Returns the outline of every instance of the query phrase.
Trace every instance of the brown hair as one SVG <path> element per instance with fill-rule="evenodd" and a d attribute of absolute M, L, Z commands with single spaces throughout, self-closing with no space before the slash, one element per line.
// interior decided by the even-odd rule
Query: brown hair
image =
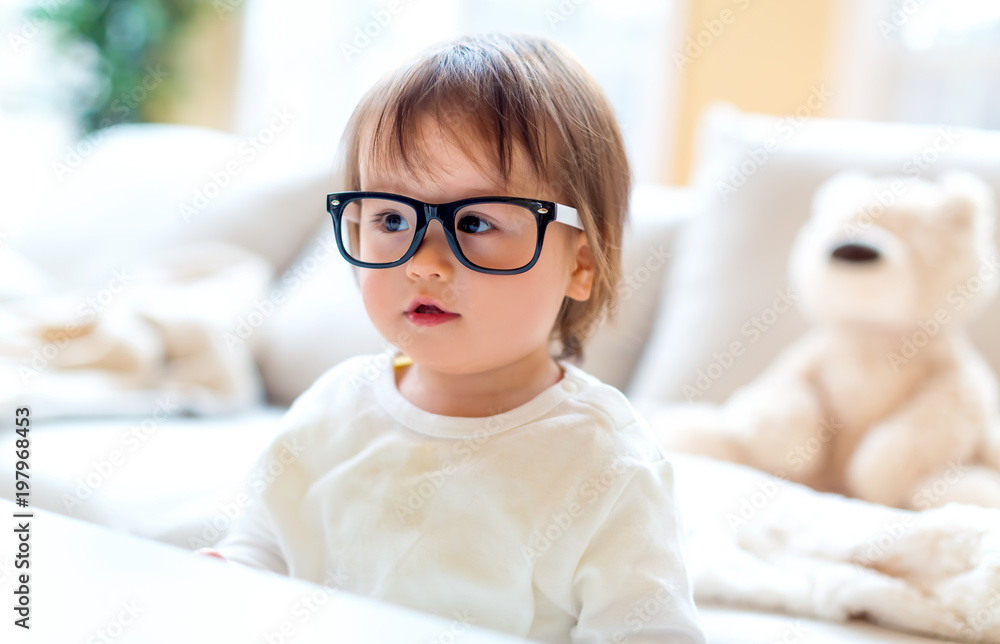
<path fill-rule="evenodd" d="M 362 144 L 367 146 L 367 159 L 378 172 L 402 172 L 412 176 L 433 176 L 434 163 L 423 150 L 418 134 L 421 116 L 431 115 L 471 159 L 486 158 L 490 170 L 509 183 L 515 150 L 522 149 L 542 184 L 550 187 L 557 200 L 578 210 L 594 260 L 594 278 L 589 300 L 579 301 L 565 297 L 549 338 L 561 342 L 558 358 L 582 362 L 584 343 L 606 318 L 614 319 L 618 303 L 618 285 L 621 278 L 621 243 L 628 210 L 631 176 L 623 141 L 611 104 L 595 81 L 569 52 L 544 38 L 520 35 L 486 34 L 463 37 L 432 49 L 414 61 L 385 76 L 366 93 L 351 116 L 341 143 L 340 176 L 345 190 L 360 190 Z M 476 143 L 492 154 L 475 154 Z"/>

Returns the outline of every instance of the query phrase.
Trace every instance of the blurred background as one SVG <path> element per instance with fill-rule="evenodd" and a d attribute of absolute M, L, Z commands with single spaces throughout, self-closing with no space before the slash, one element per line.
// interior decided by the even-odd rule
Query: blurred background
<path fill-rule="evenodd" d="M 13 417 L 14 406 L 33 408 L 32 505 L 191 550 L 213 544 L 226 532 L 246 477 L 277 430 L 283 410 L 326 370 L 360 354 L 376 355 L 366 379 L 391 368 L 396 338 L 382 338 L 370 322 L 352 272 L 337 250 L 323 197 L 337 186 L 332 171 L 342 130 L 360 97 L 379 77 L 432 45 L 464 34 L 495 30 L 541 34 L 567 47 L 600 82 L 616 109 L 636 179 L 623 249 L 621 310 L 614 324 L 600 323 L 581 367 L 627 394 L 643 414 L 688 402 L 723 403 L 810 327 L 789 303 L 786 259 L 818 186 L 843 169 L 930 179 L 955 167 L 977 172 L 1000 199 L 1000 0 L 0 0 L 0 419 Z M 725 614 L 709 622 L 714 642 L 772 643 L 800 631 L 787 615 L 770 622 L 748 611 L 738 623 Z M 1000 371 L 1000 300 L 969 331 L 996 374 Z M 0 498 L 14 495 L 14 432 L 0 433 Z M 733 566 L 732 587 L 746 593 L 746 569 L 788 580 L 789 568 Z M 790 582 L 789 589 L 842 587 L 841 571 L 830 567 L 830 577 Z M 826 639 L 822 641 L 929 642 L 844 632 Z M 750 488 L 733 492 L 733 509 L 760 493 Z M 923 617 L 952 625 L 955 612 Z M 877 614 L 854 603 L 843 615 Z M 839 612 L 820 600 L 821 617 Z"/>
<path fill-rule="evenodd" d="M 542 34 L 570 48 L 599 80 L 616 107 L 638 180 L 683 186 L 689 179 L 696 125 L 703 108 L 714 100 L 726 100 L 746 111 L 784 116 L 807 110 L 808 115 L 1000 128 L 1000 3 L 995 0 L 689 0 L 337 0 L 5 0 L 0 8 L 0 168 L 7 204 L 21 204 L 0 214 L 0 234 L 10 235 L 37 211 L 38 196 L 87 158 L 74 144 L 96 129 L 130 121 L 187 124 L 248 136 L 264 128 L 277 109 L 294 114 L 295 127 L 281 138 L 284 152 L 305 162 L 331 162 L 343 127 L 359 96 L 381 75 L 430 44 L 472 31 L 513 30 Z"/>

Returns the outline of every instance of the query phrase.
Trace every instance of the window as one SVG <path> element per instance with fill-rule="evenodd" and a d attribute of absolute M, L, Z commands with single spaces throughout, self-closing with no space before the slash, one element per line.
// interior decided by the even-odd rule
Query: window
<path fill-rule="evenodd" d="M 616 108 L 637 180 L 658 178 L 670 119 L 666 98 L 675 72 L 670 60 L 672 29 L 679 27 L 674 16 L 677 3 L 657 0 L 427 0 L 369 0 L 333 2 L 326 0 L 261 0 L 247 5 L 237 125 L 240 133 L 251 134 L 276 108 L 286 108 L 296 114 L 303 153 L 330 158 L 355 103 L 377 78 L 430 45 L 466 33 L 513 31 L 543 35 L 565 46 L 577 56 L 603 87 Z"/>
<path fill-rule="evenodd" d="M 844 116 L 923 123 L 944 123 L 974 127 L 1000 129 L 1000 1 L 987 0 L 849 0 L 847 17 L 838 53 L 843 63 L 839 72 L 849 97 L 841 112 Z"/>

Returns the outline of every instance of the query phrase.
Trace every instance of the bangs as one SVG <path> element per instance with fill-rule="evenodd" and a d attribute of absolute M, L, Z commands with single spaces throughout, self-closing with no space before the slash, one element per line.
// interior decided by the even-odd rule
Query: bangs
<path fill-rule="evenodd" d="M 358 120 L 351 129 L 357 138 L 354 144 L 356 166 L 365 160 L 365 171 L 380 176 L 404 175 L 417 179 L 436 180 L 436 161 L 429 153 L 421 130 L 431 121 L 484 174 L 497 177 L 502 186 L 510 185 L 516 154 L 521 153 L 537 177 L 550 184 L 548 159 L 557 153 L 557 149 L 550 149 L 547 134 L 556 122 L 554 100 L 545 90 L 548 84 L 540 81 L 537 67 L 531 68 L 531 50 L 518 51 L 517 42 L 504 41 L 494 43 L 472 42 L 439 49 L 420 61 L 400 70 L 369 95 L 372 109 L 357 109 Z M 354 190 L 360 189 L 360 175 L 348 181 Z"/>

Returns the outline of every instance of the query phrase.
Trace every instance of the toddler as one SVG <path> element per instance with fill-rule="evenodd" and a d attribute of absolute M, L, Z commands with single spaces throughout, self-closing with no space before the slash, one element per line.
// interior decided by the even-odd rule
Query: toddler
<path fill-rule="evenodd" d="M 568 53 L 543 38 L 490 35 L 463 38 L 431 51 L 381 80 L 357 106 L 342 140 L 344 188 L 326 198 L 340 252 L 354 268 L 367 313 L 394 355 L 355 356 L 330 369 L 294 402 L 247 483 L 252 502 L 210 555 L 451 618 L 456 611 L 481 626 L 547 643 L 704 643 L 685 566 L 682 522 L 677 512 L 671 466 L 623 394 L 579 368 L 585 340 L 616 307 L 621 242 L 631 186 L 628 162 L 611 106 L 595 82 Z"/>

